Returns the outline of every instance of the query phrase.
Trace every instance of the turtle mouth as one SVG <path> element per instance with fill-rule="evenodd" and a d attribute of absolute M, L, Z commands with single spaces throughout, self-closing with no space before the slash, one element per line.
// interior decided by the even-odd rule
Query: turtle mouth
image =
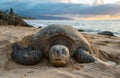
<path fill-rule="evenodd" d="M 51 59 L 51 61 L 58 62 L 62 62 L 67 60 L 64 59 Z"/>
<path fill-rule="evenodd" d="M 63 59 L 52 59 L 55 61 L 66 61 Z"/>
<path fill-rule="evenodd" d="M 52 65 L 58 67 L 65 66 L 67 63 L 65 59 L 52 59 L 51 62 Z"/>

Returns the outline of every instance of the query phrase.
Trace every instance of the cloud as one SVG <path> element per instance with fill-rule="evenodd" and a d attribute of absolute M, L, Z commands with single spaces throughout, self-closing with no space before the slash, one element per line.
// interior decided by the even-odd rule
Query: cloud
<path fill-rule="evenodd" d="M 17 0 L 12 0 L 4 1 L 6 0 L 1 0 L 0 5 L 0 9 L 6 9 L 13 8 L 16 13 L 27 16 L 39 17 L 41 15 L 72 15 L 87 16 L 92 15 L 90 16 L 94 15 L 92 16 L 97 15 L 120 15 L 120 4 L 107 4 L 95 6 L 91 6 L 86 4 L 73 4 L 57 3 L 49 3 L 50 2 L 57 2 L 61 0 L 53 0 L 55 1 L 51 0 L 37 1 L 36 2 L 33 0 L 23 0 L 15 1 Z M 45 2 L 49 2 L 47 3 Z"/>
<path fill-rule="evenodd" d="M 39 4 L 31 8 L 34 14 L 38 14 L 36 13 L 43 14 L 69 14 L 84 15 L 120 15 L 120 5 L 118 4 L 108 4 L 96 6 L 92 6 L 83 4 Z"/>
<path fill-rule="evenodd" d="M 26 6 L 30 6 L 30 7 L 34 5 L 36 5 L 42 3 L 57 3 L 62 1 L 60 0 L 36 0 L 38 1 L 32 0 L 16 0 L 18 1 L 14 0 L 0 0 L 0 9 L 5 9 L 11 7 L 12 8 L 16 7 L 20 7 L 25 6 L 26 9 Z"/>
<path fill-rule="evenodd" d="M 9 3 L 10 2 L 14 4 L 15 3 L 32 3 L 36 4 L 39 3 L 43 3 L 56 2 L 61 2 L 63 0 L 36 0 L 38 1 L 32 0 L 16 0 L 18 1 L 14 0 L 1 0 L 0 3 L 0 4 L 3 3 Z"/>

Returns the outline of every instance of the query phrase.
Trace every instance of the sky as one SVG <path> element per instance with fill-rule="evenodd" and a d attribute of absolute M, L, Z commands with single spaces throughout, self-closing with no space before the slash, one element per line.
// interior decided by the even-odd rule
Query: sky
<path fill-rule="evenodd" d="M 94 4 L 92 3 L 96 0 L 69 0 L 73 3 L 77 3 L 90 4 Z M 102 2 L 106 4 L 111 3 L 115 3 L 119 1 L 120 1 L 120 0 L 98 0 L 98 2 Z M 70 1 L 68 0 L 60 0 L 64 2 L 65 1 Z"/>
<path fill-rule="evenodd" d="M 74 3 L 78 3 L 89 4 L 93 4 L 95 0 L 35 0 L 37 1 L 33 0 L 17 0 L 17 2 L 27 2 L 35 4 L 39 3 L 52 2 L 65 2 L 65 3 L 69 2 Z M 109 3 L 115 3 L 120 1 L 120 0 L 98 0 L 98 4 L 99 3 L 102 2 L 106 4 Z M 0 3 L 14 2 L 16 2 L 16 0 L 1 0 Z M 96 0 L 96 1 L 97 1 L 97 0 Z"/>
<path fill-rule="evenodd" d="M 110 19 L 115 18 L 120 19 L 120 0 L 0 0 L 0 9 L 2 9 L 7 10 L 5 9 L 13 8 L 16 13 L 18 14 L 31 16 L 31 15 L 35 17 L 39 17 L 39 15 L 55 15 L 62 16 L 71 15 L 72 18 L 72 15 L 77 17 L 74 17 L 75 19 L 79 19 L 78 17 L 82 17 L 86 19 L 86 17 L 91 17 L 98 18 L 98 16 L 101 20 L 103 18 Z M 64 3 L 62 4 L 50 4 L 52 3 Z M 104 18 L 103 16 L 104 14 Z M 66 3 L 68 4 L 65 4 Z"/>

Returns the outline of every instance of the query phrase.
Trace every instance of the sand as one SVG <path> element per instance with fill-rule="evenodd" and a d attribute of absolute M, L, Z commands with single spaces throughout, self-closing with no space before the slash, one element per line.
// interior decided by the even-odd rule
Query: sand
<path fill-rule="evenodd" d="M 114 66 L 109 66 L 99 63 L 94 63 L 80 64 L 76 61 L 73 59 L 71 59 L 69 64 L 67 66 L 63 67 L 55 67 L 51 66 L 50 62 L 46 59 L 43 59 L 39 64 L 32 66 L 26 66 L 17 64 L 14 62 L 13 61 L 10 56 L 12 50 L 11 48 L 11 44 L 17 41 L 18 41 L 22 40 L 25 36 L 36 33 L 36 32 L 40 30 L 41 29 L 33 28 L 22 27 L 4 26 L 0 26 L 0 78 L 120 78 L 120 65 L 118 64 Z M 120 37 L 113 37 L 89 34 L 87 34 L 83 33 L 83 34 L 91 44 L 95 46 L 95 47 L 100 49 L 106 52 L 115 54 L 120 56 Z"/>

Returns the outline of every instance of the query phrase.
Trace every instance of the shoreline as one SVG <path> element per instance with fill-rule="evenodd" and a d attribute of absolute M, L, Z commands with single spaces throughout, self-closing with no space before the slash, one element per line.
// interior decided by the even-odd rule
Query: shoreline
<path fill-rule="evenodd" d="M 120 31 L 119 33 L 120 30 L 119 25 L 120 25 L 119 21 L 115 21 L 111 20 L 109 21 L 101 20 L 103 21 L 95 20 L 96 21 L 90 20 L 86 20 L 88 21 L 84 20 L 79 21 L 71 20 L 26 20 L 24 21 L 31 25 L 37 28 L 40 27 L 42 28 L 47 26 L 51 24 L 59 24 L 70 25 L 79 30 L 82 30 L 88 33 L 97 34 L 98 32 L 107 31 L 113 32 L 115 35 L 120 37 Z M 113 24 L 110 24 L 111 23 Z"/>

